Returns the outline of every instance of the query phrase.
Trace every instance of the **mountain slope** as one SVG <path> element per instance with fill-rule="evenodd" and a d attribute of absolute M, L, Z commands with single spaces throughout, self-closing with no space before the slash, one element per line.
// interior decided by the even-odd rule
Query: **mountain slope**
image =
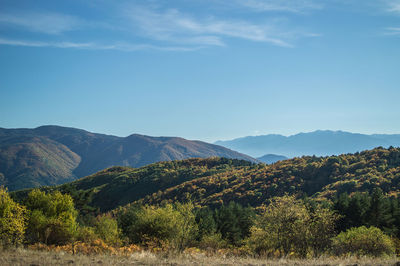
<path fill-rule="evenodd" d="M 235 201 L 245 205 L 259 206 L 272 197 L 285 195 L 285 193 L 293 194 L 299 197 L 306 196 L 322 199 L 330 199 L 343 192 L 352 193 L 357 191 L 362 192 L 371 192 L 375 187 L 379 187 L 386 193 L 393 196 L 398 196 L 400 192 L 400 148 L 394 148 L 388 149 L 378 148 L 373 150 L 365 151 L 360 153 L 326 157 L 314 157 L 308 156 L 278 162 L 271 165 L 255 165 L 251 167 L 244 167 L 216 174 L 210 177 L 200 177 L 145 197 L 140 201 L 149 204 L 158 204 L 164 201 L 185 201 L 188 194 L 196 204 L 214 206 Z"/>
<path fill-rule="evenodd" d="M 121 167 L 112 167 L 73 182 L 54 187 L 46 187 L 45 190 L 59 190 L 66 193 L 81 195 L 90 195 L 90 205 L 106 211 L 134 202 L 154 193 L 176 186 L 188 181 L 198 178 L 209 177 L 219 173 L 250 167 L 253 165 L 251 162 L 240 160 L 216 157 L 203 159 L 196 158 L 177 161 L 159 162 L 139 168 Z M 28 193 L 30 189 L 16 192 L 21 198 Z"/>
<path fill-rule="evenodd" d="M 44 185 L 53 185 L 63 183 L 88 175 L 112 166 L 125 166 L 138 167 L 160 161 L 166 161 L 196 157 L 205 158 L 214 156 L 241 159 L 257 162 L 256 160 L 248 156 L 223 147 L 198 141 L 192 141 L 174 137 L 152 137 L 134 134 L 127 137 L 119 137 L 93 133 L 78 129 L 55 126 L 43 126 L 33 129 L 0 129 L 0 185 L 5 185 L 11 190 L 19 189 Z"/>
<path fill-rule="evenodd" d="M 287 137 L 280 135 L 251 136 L 227 141 L 218 141 L 214 143 L 229 148 L 257 157 L 267 154 L 279 154 L 288 157 L 297 157 L 305 155 L 327 156 L 332 155 L 337 155 L 345 153 L 351 153 L 374 148 L 379 146 L 386 147 L 393 146 L 400 147 L 400 135 L 387 135 L 381 134 L 369 135 L 339 131 L 322 131 L 320 130 L 308 133 L 301 133 Z"/>
<path fill-rule="evenodd" d="M 252 164 L 246 161 L 220 158 L 198 159 L 190 159 L 179 161 L 157 163 L 136 169 L 125 167 L 113 167 L 79 180 L 56 187 L 48 187 L 47 190 L 57 190 L 73 194 L 78 200 L 83 201 L 81 195 L 87 195 L 86 202 L 91 206 L 107 211 L 136 201 L 149 204 L 159 204 L 165 201 L 179 201 L 183 202 L 189 199 L 198 205 L 216 206 L 234 201 L 238 202 L 244 205 L 260 206 L 272 197 L 285 195 L 287 193 L 299 196 L 307 196 L 319 199 L 330 199 L 343 192 L 371 192 L 375 187 L 379 187 L 386 193 L 393 196 L 400 195 L 400 148 L 385 149 L 377 148 L 372 150 L 364 151 L 360 153 L 326 157 L 308 156 L 281 161 L 271 165 L 259 164 Z M 20 191 L 13 194 L 17 198 L 22 198 L 29 191 Z"/>
<path fill-rule="evenodd" d="M 7 186 L 9 190 L 13 190 L 26 187 L 34 187 L 42 185 L 53 185 L 59 183 L 64 183 L 76 179 L 73 170 L 80 164 L 80 157 L 65 146 L 61 144 L 44 137 L 38 136 L 9 136 L 6 141 L 0 138 L 0 184 Z"/>

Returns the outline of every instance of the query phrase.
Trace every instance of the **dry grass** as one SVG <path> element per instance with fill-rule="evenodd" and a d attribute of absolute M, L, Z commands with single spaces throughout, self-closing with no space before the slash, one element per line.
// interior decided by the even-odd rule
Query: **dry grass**
<path fill-rule="evenodd" d="M 352 258 L 341 259 L 339 258 L 325 258 L 304 260 L 284 259 L 274 260 L 254 258 L 237 257 L 209 256 L 200 253 L 198 254 L 164 255 L 156 254 L 144 251 L 133 253 L 129 256 L 101 255 L 74 255 L 63 252 L 57 252 L 37 251 L 22 249 L 0 251 L 0 265 L 97 265 L 400 265 L 400 261 L 395 258 L 382 259 L 360 258 L 362 259 Z"/>

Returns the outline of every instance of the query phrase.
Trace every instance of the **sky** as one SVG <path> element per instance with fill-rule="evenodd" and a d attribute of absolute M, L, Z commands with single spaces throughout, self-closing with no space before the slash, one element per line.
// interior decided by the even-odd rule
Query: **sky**
<path fill-rule="evenodd" d="M 362 133 L 400 133 L 400 0 L 134 0 L 130 1 L 94 0 L 44 1 L 0 0 L 0 128 L 32 128 L 43 125 L 57 125 L 80 128 L 93 132 L 124 136 L 136 133 L 154 136 L 176 136 L 207 141 L 225 140 L 244 136 L 276 133 L 286 135 L 323 129 L 340 130 Z"/>

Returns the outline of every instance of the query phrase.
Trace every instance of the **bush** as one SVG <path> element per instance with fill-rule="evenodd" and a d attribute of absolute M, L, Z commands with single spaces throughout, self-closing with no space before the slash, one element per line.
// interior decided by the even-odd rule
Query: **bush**
<path fill-rule="evenodd" d="M 133 207 L 120 211 L 118 217 L 118 221 L 124 235 L 128 237 L 131 243 L 140 244 L 150 247 L 162 247 L 182 250 L 190 244 L 196 236 L 197 230 L 197 226 L 195 222 L 195 217 L 193 213 L 193 206 L 191 203 L 183 204 L 177 204 L 175 205 L 167 204 L 163 207 L 148 206 L 138 207 Z"/>
<path fill-rule="evenodd" d="M 372 256 L 376 257 L 395 254 L 395 247 L 393 242 L 390 237 L 384 234 L 379 228 L 374 227 L 370 227 L 360 226 L 362 227 L 353 228 L 349 229 L 345 232 L 340 233 L 340 234 L 333 238 L 332 249 L 335 255 L 345 255 L 368 256 Z"/>
<path fill-rule="evenodd" d="M 62 194 L 58 191 L 47 194 L 37 189 L 35 189 L 29 193 L 25 203 L 29 212 L 28 218 L 27 235 L 28 242 L 32 243 L 41 242 L 47 244 L 54 244 L 58 245 L 67 243 L 73 241 L 77 232 L 77 226 L 76 219 L 77 215 L 72 198 L 66 194 Z"/>
<path fill-rule="evenodd" d="M 270 254 L 284 256 L 291 254 L 301 257 L 305 257 L 309 254 L 316 256 L 320 256 L 330 245 L 334 230 L 334 226 L 338 216 L 331 210 L 318 205 L 313 208 L 307 205 L 302 201 L 296 200 L 294 196 L 275 197 L 265 211 L 256 221 L 256 225 L 251 228 L 251 234 L 247 241 L 248 246 L 256 253 L 266 255 Z"/>
<path fill-rule="evenodd" d="M 78 229 L 76 237 L 76 240 L 82 242 L 89 244 L 95 243 L 93 242 L 99 238 L 99 236 L 94 232 L 94 228 L 87 226 L 80 226 Z"/>
<path fill-rule="evenodd" d="M 116 246 L 117 246 L 121 245 L 120 234 L 120 230 L 118 227 L 117 221 L 114 219 L 109 215 L 102 215 L 97 217 L 95 222 L 94 231 L 107 245 Z"/>
<path fill-rule="evenodd" d="M 279 250 L 280 255 L 287 256 L 290 252 L 294 251 L 301 256 L 305 256 L 307 251 L 307 241 L 309 233 L 309 214 L 304 204 L 300 201 L 296 200 L 294 196 L 286 196 L 275 198 L 265 210 L 265 212 L 258 218 L 256 225 L 251 230 L 251 236 L 249 240 L 249 244 L 256 253 L 267 253 L 271 251 Z"/>
<path fill-rule="evenodd" d="M 216 233 L 214 234 L 204 235 L 200 242 L 199 243 L 199 247 L 203 249 L 210 249 L 215 251 L 216 250 L 220 249 L 225 248 L 228 246 L 227 241 L 225 241 L 222 237 L 220 233 Z"/>
<path fill-rule="evenodd" d="M 25 207 L 21 206 L 17 203 L 12 200 L 9 195 L 6 189 L 0 186 L 0 246 L 7 247 L 11 245 L 16 245 L 20 244 L 23 240 L 26 227 L 26 219 L 25 217 L 26 211 Z"/>

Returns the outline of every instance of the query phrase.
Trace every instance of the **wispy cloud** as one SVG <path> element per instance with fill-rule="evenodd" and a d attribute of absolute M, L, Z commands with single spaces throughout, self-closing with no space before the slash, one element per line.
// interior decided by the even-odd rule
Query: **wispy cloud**
<path fill-rule="evenodd" d="M 46 12 L 10 12 L 8 13 L 0 13 L 0 23 L 7 24 L 23 28 L 30 31 L 43 33 L 50 34 L 59 34 L 63 32 L 70 31 L 76 29 L 84 23 L 83 20 L 73 16 L 63 14 Z"/>
<path fill-rule="evenodd" d="M 265 23 L 252 23 L 242 20 L 237 20 L 217 19 L 213 17 L 197 18 L 181 12 L 176 9 L 169 9 L 160 11 L 148 8 L 140 7 L 134 7 L 125 11 L 127 15 L 132 22 L 132 26 L 145 36 L 155 40 L 177 43 L 213 46 L 225 46 L 227 38 L 234 38 L 252 41 L 269 43 L 275 45 L 285 47 L 291 47 L 290 39 L 296 35 L 296 33 L 284 30 L 273 22 Z"/>
<path fill-rule="evenodd" d="M 237 0 L 236 3 L 243 6 L 253 9 L 257 11 L 277 11 L 297 13 L 301 13 L 317 9 L 323 9 L 322 1 L 308 0 Z"/>
<path fill-rule="evenodd" d="M 3 38 L 0 38 L 0 45 L 20 46 L 31 47 L 42 47 L 65 48 L 87 49 L 90 50 L 114 50 L 130 52 L 130 51 L 147 50 L 173 51 L 192 51 L 197 50 L 203 47 L 195 47 L 173 46 L 160 46 L 145 44 L 133 44 L 124 42 L 120 42 L 112 44 L 85 43 L 75 42 L 45 42 L 39 41 L 19 40 Z"/>
<path fill-rule="evenodd" d="M 188 13 L 183 10 L 160 5 L 159 1 L 144 1 L 140 4 L 130 2 L 119 5 L 112 11 L 107 10 L 101 22 L 79 17 L 74 15 L 43 11 L 0 11 L 0 25 L 5 27 L 8 32 L 20 32 L 24 34 L 28 31 L 37 33 L 34 40 L 27 40 L 9 39 L 4 36 L 0 40 L 0 44 L 7 45 L 37 47 L 76 48 L 85 49 L 110 50 L 133 51 L 147 49 L 183 51 L 196 50 L 207 47 L 226 47 L 232 39 L 265 43 L 282 47 L 293 47 L 296 39 L 304 37 L 314 37 L 320 35 L 313 33 L 304 33 L 283 25 L 281 21 L 272 19 L 255 20 L 248 16 L 233 17 L 227 12 L 218 16 Z M 318 8 L 312 0 L 242 0 L 232 0 L 248 7 L 264 10 L 280 10 L 292 12 L 301 12 L 305 10 Z M 84 30 L 86 34 L 74 34 L 76 30 Z M 120 38 L 126 42 L 118 42 L 112 39 Z M 99 43 L 113 43 L 107 46 Z M 47 41 L 50 37 L 45 35 L 51 35 L 52 41 Z M 140 44 L 135 45 L 137 39 Z"/>
<path fill-rule="evenodd" d="M 399 13 L 400 15 L 400 1 L 397 1 L 393 0 L 389 2 L 388 3 L 388 9 L 386 9 L 390 12 Z"/>
<path fill-rule="evenodd" d="M 384 35 L 400 35 L 400 27 L 389 27 L 385 29 Z"/>

